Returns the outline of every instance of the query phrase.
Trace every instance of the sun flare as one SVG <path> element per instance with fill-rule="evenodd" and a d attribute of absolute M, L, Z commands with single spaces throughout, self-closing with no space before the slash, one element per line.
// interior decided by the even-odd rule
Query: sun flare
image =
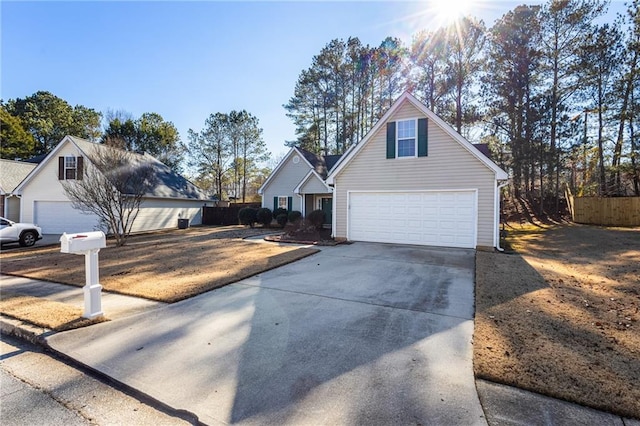
<path fill-rule="evenodd" d="M 433 15 L 434 19 L 443 25 L 449 25 L 460 18 L 469 14 L 474 5 L 475 0 L 428 0 L 428 8 Z"/>

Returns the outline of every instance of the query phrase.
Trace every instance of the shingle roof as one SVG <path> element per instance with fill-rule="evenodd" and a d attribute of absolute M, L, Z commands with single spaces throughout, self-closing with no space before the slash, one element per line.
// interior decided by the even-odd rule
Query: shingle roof
<path fill-rule="evenodd" d="M 11 193 L 26 177 L 37 165 L 35 164 L 10 160 L 0 159 L 0 190 L 5 194 Z"/>
<path fill-rule="evenodd" d="M 143 166 L 148 166 L 152 168 L 154 177 L 150 191 L 144 195 L 148 197 L 177 198 L 199 200 L 210 200 L 211 198 L 205 192 L 161 162 L 148 154 L 141 154 L 131 153 L 131 168 L 134 170 Z M 70 136 L 69 137 L 85 154 L 90 160 L 93 149 L 105 149 L 105 145 L 91 142 L 81 138 Z"/>
<path fill-rule="evenodd" d="M 474 147 L 489 159 L 492 159 L 492 157 L 488 144 L 480 143 L 476 144 L 473 144 Z"/>
<path fill-rule="evenodd" d="M 297 149 L 305 158 L 312 166 L 317 173 L 324 179 L 325 179 L 328 173 L 331 169 L 337 162 L 342 155 L 329 155 L 323 156 L 312 153 L 300 147 L 296 147 Z"/>

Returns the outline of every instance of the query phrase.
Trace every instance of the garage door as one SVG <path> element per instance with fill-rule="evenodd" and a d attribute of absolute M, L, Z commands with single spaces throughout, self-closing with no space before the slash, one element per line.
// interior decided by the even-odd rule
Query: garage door
<path fill-rule="evenodd" d="M 98 221 L 96 215 L 87 215 L 73 208 L 70 202 L 36 201 L 34 207 L 34 222 L 40 226 L 44 234 L 51 234 L 74 233 L 92 231 L 98 229 Z"/>
<path fill-rule="evenodd" d="M 348 239 L 355 241 L 364 241 L 469 248 L 476 248 L 476 191 L 425 191 L 400 193 L 386 192 L 350 192 L 348 196 L 349 207 L 348 224 Z"/>

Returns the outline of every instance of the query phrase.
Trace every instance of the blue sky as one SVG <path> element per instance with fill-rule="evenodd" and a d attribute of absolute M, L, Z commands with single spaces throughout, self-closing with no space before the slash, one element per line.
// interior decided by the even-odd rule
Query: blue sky
<path fill-rule="evenodd" d="M 1 60 L 0 95 L 4 100 L 27 96 L 39 90 L 50 91 L 73 105 L 81 104 L 103 112 L 108 109 L 129 111 L 137 117 L 145 112 L 156 112 L 175 124 L 186 143 L 189 127 L 199 132 L 210 113 L 244 109 L 259 118 L 269 150 L 275 155 L 285 152 L 284 140 L 295 140 L 295 130 L 282 107 L 292 95 L 299 72 L 309 67 L 313 56 L 332 39 L 356 36 L 365 44 L 378 45 L 387 36 L 396 36 L 409 45 L 412 35 L 422 29 L 434 28 L 441 23 L 440 9 L 434 9 L 433 0 L 418 2 L 341 2 L 277 2 L 273 1 L 251 2 L 150 2 L 146 1 L 114 2 L 107 1 L 31 2 L 2 0 L 0 4 L 1 22 Z M 469 14 L 484 20 L 487 26 L 521 2 L 502 0 L 479 0 L 471 3 Z M 607 20 L 613 20 L 616 11 L 624 11 L 623 0 L 613 0 Z M 455 5 L 457 0 L 440 0 L 443 5 Z"/>

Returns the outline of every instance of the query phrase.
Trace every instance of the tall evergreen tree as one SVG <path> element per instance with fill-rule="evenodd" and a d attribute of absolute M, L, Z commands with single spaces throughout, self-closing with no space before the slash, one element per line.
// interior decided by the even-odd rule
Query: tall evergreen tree
<path fill-rule="evenodd" d="M 548 173 L 554 188 L 554 196 L 559 197 L 560 150 L 558 146 L 559 126 L 570 121 L 564 112 L 568 110 L 568 104 L 580 86 L 579 76 L 580 70 L 580 56 L 581 48 L 584 44 L 584 38 L 588 35 L 592 21 L 604 13 L 606 2 L 602 0 L 551 0 L 543 6 L 541 13 L 541 53 L 544 67 L 541 71 L 545 79 L 547 101 L 549 112 L 548 119 L 550 152 L 548 158 Z"/>
<path fill-rule="evenodd" d="M 536 73 L 539 67 L 539 32 L 538 7 L 518 6 L 498 20 L 490 32 L 486 76 L 484 80 L 485 97 L 491 100 L 489 112 L 494 132 L 507 146 L 511 154 L 511 165 L 513 172 L 514 189 L 516 196 L 520 196 L 520 189 L 524 188 L 528 196 L 533 185 L 534 167 L 536 159 L 534 122 L 537 116 L 536 89 Z"/>
<path fill-rule="evenodd" d="M 35 145 L 33 155 L 46 154 L 54 147 L 67 135 L 72 135 L 93 140 L 100 134 L 99 130 L 101 117 L 100 113 L 90 108 L 79 105 L 72 107 L 69 103 L 47 91 L 39 91 L 27 97 L 11 99 L 6 103 L 5 108 L 10 114 L 19 118 L 28 132 L 34 137 Z"/>

